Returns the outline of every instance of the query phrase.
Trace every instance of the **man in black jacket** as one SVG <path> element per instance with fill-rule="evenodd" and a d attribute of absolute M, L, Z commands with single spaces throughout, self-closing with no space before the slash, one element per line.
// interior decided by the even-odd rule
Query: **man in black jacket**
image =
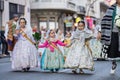
<path fill-rule="evenodd" d="M 0 31 L 0 37 L 2 48 L 2 55 L 5 56 L 9 55 L 8 50 L 7 42 L 6 42 L 4 34 L 4 31 Z"/>

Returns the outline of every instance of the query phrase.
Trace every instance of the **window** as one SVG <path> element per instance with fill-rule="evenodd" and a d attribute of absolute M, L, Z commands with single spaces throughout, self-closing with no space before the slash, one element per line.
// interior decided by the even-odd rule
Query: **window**
<path fill-rule="evenodd" d="M 18 14 L 20 16 L 24 14 L 24 11 L 25 7 L 26 6 L 17 4 L 11 3 L 9 3 L 9 11 L 10 19 L 12 19 L 14 14 Z"/>
<path fill-rule="evenodd" d="M 39 26 L 40 30 L 42 28 L 40 27 L 47 28 L 47 17 L 39 17 Z"/>
<path fill-rule="evenodd" d="M 24 8 L 26 8 L 22 5 L 18 5 L 18 13 L 19 15 L 23 15 L 24 13 Z"/>
<path fill-rule="evenodd" d="M 12 19 L 14 14 L 18 14 L 17 11 L 17 7 L 18 9 L 17 4 L 11 3 L 9 3 L 9 15 L 10 17 L 8 18 Z"/>
<path fill-rule="evenodd" d="M 4 8 L 4 1 L 2 0 L 0 0 L 0 10 L 3 10 Z"/>
<path fill-rule="evenodd" d="M 85 14 L 85 7 L 81 6 L 78 6 L 78 11 L 83 14 Z"/>
<path fill-rule="evenodd" d="M 68 2 L 68 8 L 73 9 L 75 9 L 75 4 L 70 2 Z"/>

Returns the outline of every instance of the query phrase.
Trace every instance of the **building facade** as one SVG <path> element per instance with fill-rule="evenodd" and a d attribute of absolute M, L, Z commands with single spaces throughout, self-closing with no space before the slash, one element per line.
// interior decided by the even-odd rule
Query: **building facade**
<path fill-rule="evenodd" d="M 13 16 L 14 14 L 18 14 L 19 16 L 22 16 L 22 15 L 25 16 L 26 14 L 27 13 L 28 16 L 28 13 L 29 13 L 29 16 L 28 17 L 24 17 L 27 18 L 30 21 L 30 9 L 29 12 L 28 12 L 28 5 L 31 5 L 29 4 L 29 0 L 3 0 L 2 6 L 3 5 L 4 9 L 2 10 L 2 12 L 0 12 L 0 15 L 2 15 L 2 17 L 0 17 L 0 18 L 3 18 L 1 20 L 0 26 L 2 26 L 2 28 L 4 30 L 4 27 L 5 27 L 6 23 L 8 21 L 13 18 Z M 1 11 L 1 10 L 0 10 Z M 26 11 L 27 10 L 27 11 Z"/>
<path fill-rule="evenodd" d="M 86 7 L 86 21 L 90 24 L 92 25 L 90 26 L 91 25 L 87 25 L 91 27 L 92 27 L 94 23 L 95 24 L 100 24 L 100 22 L 104 15 L 109 6 L 107 2 L 105 1 L 107 0 L 87 0 Z M 89 22 L 90 22 L 91 23 L 89 23 Z"/>
<path fill-rule="evenodd" d="M 74 21 L 73 16 L 74 15 L 76 14 L 80 16 L 84 16 L 85 14 L 85 6 L 79 4 L 77 3 L 81 0 L 31 0 L 31 22 L 32 26 L 38 26 L 39 30 L 42 27 L 49 29 L 62 29 L 64 30 L 66 25 L 67 28 L 71 28 Z"/>
<path fill-rule="evenodd" d="M 2 28 L 2 13 L 4 9 L 4 0 L 0 0 L 0 31 Z"/>
<path fill-rule="evenodd" d="M 94 18 L 101 19 L 103 17 L 106 11 L 109 7 L 110 6 L 115 3 L 116 0 L 87 0 L 87 4 L 86 9 L 87 7 L 86 11 L 86 15 L 89 16 L 96 17 Z"/>

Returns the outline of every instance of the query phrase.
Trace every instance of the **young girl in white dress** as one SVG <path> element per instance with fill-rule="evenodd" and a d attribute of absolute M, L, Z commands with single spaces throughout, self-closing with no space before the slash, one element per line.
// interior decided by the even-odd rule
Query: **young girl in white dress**
<path fill-rule="evenodd" d="M 91 50 L 89 46 L 88 42 L 92 35 L 87 33 L 85 30 L 85 25 L 84 21 L 80 21 L 78 24 L 77 30 L 75 31 L 72 37 L 72 44 L 71 48 L 68 53 L 66 59 L 64 67 L 66 68 L 70 68 L 74 70 L 71 71 L 74 73 L 78 73 L 76 72 L 78 68 L 79 69 L 79 73 L 84 73 L 82 69 L 86 69 L 93 70 L 93 64 L 94 66 L 92 55 Z"/>
<path fill-rule="evenodd" d="M 35 41 L 34 40 L 32 34 L 32 30 L 31 30 L 27 28 L 29 26 L 26 26 L 27 22 L 26 22 L 25 18 L 20 18 L 19 24 L 20 26 L 20 28 L 16 30 L 16 33 L 18 40 L 15 45 L 12 56 L 12 69 L 14 70 L 18 70 L 27 71 L 31 68 L 37 67 L 38 65 L 38 55 L 37 50 L 34 44 Z"/>
<path fill-rule="evenodd" d="M 104 58 L 103 57 L 102 53 L 101 55 L 102 45 L 100 41 L 101 29 L 100 25 L 97 25 L 95 24 L 92 29 L 93 37 L 90 41 L 90 45 L 94 59 Z"/>
<path fill-rule="evenodd" d="M 68 53 L 71 48 L 71 32 L 66 32 L 66 33 L 65 37 L 64 42 L 66 45 L 66 47 L 64 47 L 64 58 L 66 59 Z"/>
<path fill-rule="evenodd" d="M 58 45 L 63 46 L 67 45 L 63 43 L 58 39 L 56 38 L 55 31 L 54 30 L 50 30 L 48 33 L 48 37 L 44 43 L 39 45 L 39 48 L 45 48 L 44 52 L 43 53 L 40 62 L 41 60 L 41 69 L 44 70 L 49 70 L 53 72 L 55 71 L 56 73 L 60 68 L 61 70 L 64 66 L 64 57 L 62 52 L 59 48 Z"/>

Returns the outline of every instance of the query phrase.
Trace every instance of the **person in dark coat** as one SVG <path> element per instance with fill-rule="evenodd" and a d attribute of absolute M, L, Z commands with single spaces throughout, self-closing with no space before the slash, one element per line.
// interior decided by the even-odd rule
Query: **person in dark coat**
<path fill-rule="evenodd" d="M 5 56 L 9 55 L 8 50 L 8 48 L 6 40 L 4 35 L 4 31 L 0 31 L 0 36 L 2 48 L 2 55 Z"/>
<path fill-rule="evenodd" d="M 109 8 L 108 8 L 106 13 L 101 22 L 101 29 L 102 27 L 101 31 L 102 37 L 101 35 L 101 40 L 102 44 L 107 46 L 107 48 L 106 48 L 107 50 L 103 49 L 108 55 L 108 57 L 111 61 L 112 59 L 112 68 L 110 72 L 112 74 L 114 74 L 117 66 L 116 60 L 119 60 L 120 58 L 120 24 L 119 26 L 120 22 L 120 0 L 116 0 L 116 3 Z"/>

